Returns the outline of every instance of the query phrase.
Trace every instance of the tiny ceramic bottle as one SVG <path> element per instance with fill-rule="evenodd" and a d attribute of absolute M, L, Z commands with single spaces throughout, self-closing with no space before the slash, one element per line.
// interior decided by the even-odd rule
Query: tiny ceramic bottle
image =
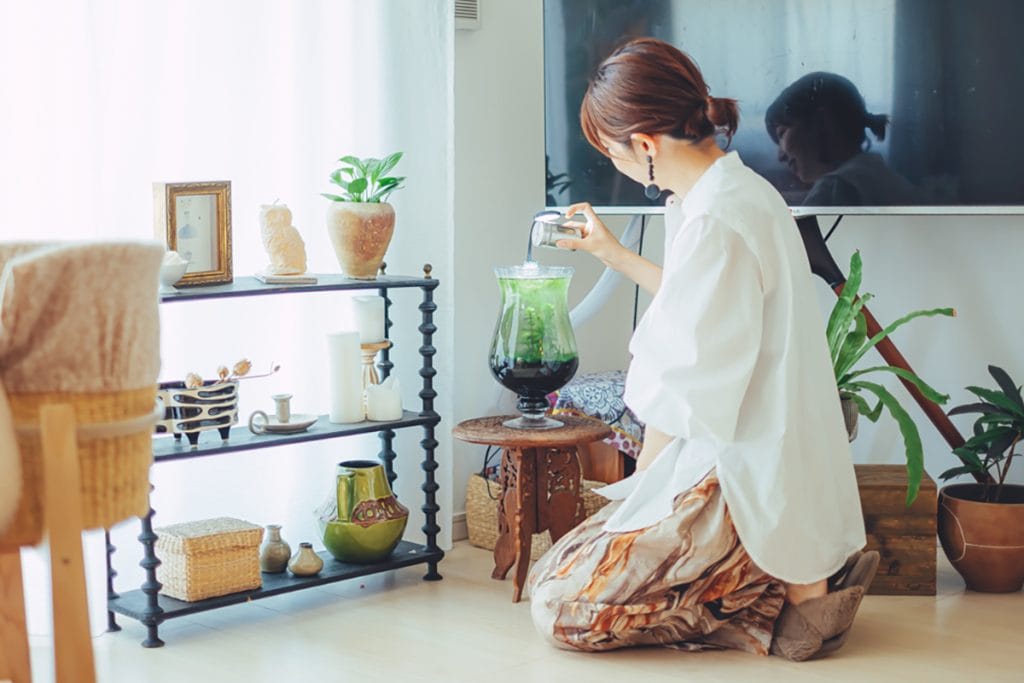
<path fill-rule="evenodd" d="M 291 554 L 291 549 L 288 543 L 283 540 L 280 535 L 281 525 L 266 525 L 266 538 L 261 546 L 259 559 L 261 571 L 267 573 L 280 573 L 286 570 Z"/>
<path fill-rule="evenodd" d="M 323 566 L 323 560 L 318 554 L 313 551 L 311 543 L 307 542 L 303 542 L 299 544 L 299 549 L 288 563 L 288 568 L 290 572 L 296 576 L 312 576 L 320 572 Z"/>

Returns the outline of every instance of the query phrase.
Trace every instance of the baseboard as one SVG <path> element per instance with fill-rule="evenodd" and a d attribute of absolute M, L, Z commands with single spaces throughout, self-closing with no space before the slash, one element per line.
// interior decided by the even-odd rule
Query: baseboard
<path fill-rule="evenodd" d="M 455 542 L 465 540 L 469 538 L 467 519 L 465 511 L 453 515 L 452 522 L 452 541 Z"/>

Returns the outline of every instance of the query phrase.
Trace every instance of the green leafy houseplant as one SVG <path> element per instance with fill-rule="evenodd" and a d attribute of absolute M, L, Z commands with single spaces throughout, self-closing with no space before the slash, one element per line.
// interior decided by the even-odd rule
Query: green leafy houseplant
<path fill-rule="evenodd" d="M 867 337 L 867 323 L 862 309 L 873 296 L 868 293 L 858 296 L 862 278 L 862 261 L 858 251 L 851 256 L 849 276 L 828 320 L 826 333 L 834 371 L 840 397 L 854 402 L 862 415 L 876 423 L 884 407 L 898 424 L 905 446 L 908 487 L 906 497 L 907 507 L 916 499 L 924 471 L 922 442 L 916 424 L 897 398 L 882 385 L 865 379 L 867 374 L 885 372 L 893 374 L 917 387 L 927 399 L 941 405 L 946 403 L 949 397 L 936 391 L 913 373 L 903 369 L 886 365 L 855 369 L 865 354 L 894 331 L 915 318 L 936 315 L 955 316 L 955 310 L 948 308 L 915 311 L 900 318 L 871 337 Z M 873 395 L 878 402 L 872 407 L 865 395 Z"/>
<path fill-rule="evenodd" d="M 336 202 L 371 203 L 384 203 L 392 192 L 403 187 L 401 183 L 406 178 L 388 175 L 402 158 L 403 152 L 397 152 L 382 159 L 372 158 L 360 159 L 353 156 L 344 156 L 338 160 L 342 165 L 330 174 L 331 182 L 341 188 L 343 194 L 320 193 L 325 197 Z"/>
<path fill-rule="evenodd" d="M 973 436 L 962 446 L 952 451 L 963 463 L 944 472 L 939 476 L 944 480 L 967 474 L 981 475 L 983 502 L 999 503 L 1012 458 L 1022 456 L 1014 451 L 1024 436 L 1024 402 L 1020 388 L 1003 369 L 990 364 L 989 371 L 999 389 L 970 386 L 966 389 L 976 395 L 981 401 L 963 404 L 948 411 L 950 416 L 961 414 L 980 414 L 973 426 Z"/>

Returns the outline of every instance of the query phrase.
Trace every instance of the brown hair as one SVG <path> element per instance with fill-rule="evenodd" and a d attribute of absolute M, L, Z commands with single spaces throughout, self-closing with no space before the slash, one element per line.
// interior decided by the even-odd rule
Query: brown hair
<path fill-rule="evenodd" d="M 640 133 L 651 135 L 665 134 L 678 139 L 700 141 L 717 133 L 723 133 L 730 143 L 738 125 L 738 108 L 736 100 L 712 97 L 700 71 L 691 58 L 670 44 L 654 38 L 639 38 L 622 45 L 600 64 L 589 84 L 581 106 L 580 117 L 583 133 L 592 146 L 604 154 L 609 154 L 600 141 L 601 137 L 629 145 L 631 134 Z"/>
<path fill-rule="evenodd" d="M 855 85 L 848 79 L 838 74 L 827 72 L 813 72 L 803 76 L 784 89 L 768 108 L 765 115 L 766 130 L 774 143 L 778 144 L 778 126 L 800 124 L 813 125 L 818 117 L 825 116 L 832 119 L 836 129 L 845 142 L 855 143 L 863 148 L 871 147 L 864 130 L 869 128 L 879 141 L 884 141 L 889 120 L 887 115 L 869 113 L 866 108 L 865 100 Z"/>

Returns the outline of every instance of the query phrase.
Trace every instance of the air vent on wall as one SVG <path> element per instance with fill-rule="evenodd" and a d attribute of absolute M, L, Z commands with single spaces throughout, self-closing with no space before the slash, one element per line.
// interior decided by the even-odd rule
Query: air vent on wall
<path fill-rule="evenodd" d="M 455 28 L 463 30 L 475 30 L 480 28 L 480 13 L 479 0 L 455 0 Z"/>

